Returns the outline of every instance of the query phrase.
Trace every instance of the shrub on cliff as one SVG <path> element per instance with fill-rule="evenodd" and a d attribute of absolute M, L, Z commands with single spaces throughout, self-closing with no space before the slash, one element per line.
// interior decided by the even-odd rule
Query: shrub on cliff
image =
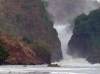
<path fill-rule="evenodd" d="M 20 12 L 16 14 L 16 21 L 22 21 L 23 20 L 23 16 L 21 12 Z"/>
<path fill-rule="evenodd" d="M 23 37 L 22 39 L 25 43 L 30 44 L 31 42 L 28 37 Z"/>
<path fill-rule="evenodd" d="M 6 47 L 0 46 L 0 64 L 4 64 L 5 62 L 5 61 L 9 55 L 5 48 Z"/>
<path fill-rule="evenodd" d="M 42 59 L 42 61 L 43 59 L 45 63 L 51 64 L 51 46 L 48 44 L 42 41 L 34 41 L 33 45 L 32 43 L 33 51 L 37 52 L 36 53 L 36 56 Z"/>

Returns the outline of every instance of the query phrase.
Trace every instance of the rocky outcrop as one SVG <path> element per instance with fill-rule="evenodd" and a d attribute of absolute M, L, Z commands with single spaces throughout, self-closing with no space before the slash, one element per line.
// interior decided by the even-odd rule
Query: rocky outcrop
<path fill-rule="evenodd" d="M 36 53 L 32 51 L 29 47 L 24 45 L 20 42 L 13 42 L 5 39 L 4 41 L 3 39 L 1 43 L 0 41 L 0 45 L 5 46 L 5 47 L 7 50 L 9 54 L 9 55 L 6 61 L 5 60 L 6 64 L 18 64 L 16 65 L 21 64 L 28 64 L 26 65 L 35 64 L 40 64 L 47 63 L 45 61 L 40 58 L 36 57 Z"/>
<path fill-rule="evenodd" d="M 43 4 L 44 4 L 42 0 L 29 0 L 31 1 L 27 0 L 0 0 L 0 26 L 3 30 L 12 35 L 15 37 L 14 39 L 15 40 L 17 36 L 18 37 L 27 37 L 32 41 L 34 42 L 36 40 L 40 40 L 45 42 L 46 43 L 50 44 L 52 49 L 52 61 L 57 61 L 55 60 L 60 61 L 58 60 L 62 59 L 61 44 L 57 36 L 58 36 L 57 32 L 56 31 L 53 27 L 53 23 L 49 20 L 48 15 L 49 15 L 46 11 Z M 19 49 L 20 46 L 21 48 L 20 43 L 16 44 L 11 47 L 14 48 L 15 45 L 16 49 L 14 52 L 11 48 L 12 51 L 10 52 L 10 48 L 8 53 L 12 53 L 19 52 L 18 54 L 17 53 L 15 54 L 19 57 L 16 56 L 15 60 L 16 59 L 22 61 L 19 56 L 20 55 L 24 54 L 23 55 L 23 57 L 27 55 L 26 54 L 27 47 L 22 48 L 22 50 L 24 50 L 21 54 Z M 35 60 L 30 60 L 30 64 L 33 61 Z M 24 63 L 27 61 L 23 61 Z M 19 44 L 19 46 L 18 48 L 18 44 Z M 32 51 L 31 55 L 33 53 Z M 13 58 L 14 56 L 14 54 L 13 54 Z M 10 56 L 9 59 L 11 59 Z M 27 63 L 29 63 L 28 60 Z M 25 59 L 24 57 L 23 60 Z M 8 46 L 10 46 L 9 44 Z"/>
<path fill-rule="evenodd" d="M 89 56 L 86 60 L 93 64 L 98 63 L 100 63 L 100 53 L 99 55 L 95 55 Z"/>
<path fill-rule="evenodd" d="M 82 14 L 78 16 L 75 20 L 75 27 L 73 31 L 73 35 L 72 35 L 71 39 L 68 44 L 69 49 L 68 50 L 68 54 L 72 55 L 74 58 L 81 57 L 86 58 L 88 62 L 89 61 L 91 63 L 100 63 L 100 40 L 99 42 L 100 38 L 100 20 L 99 22 L 100 16 L 100 9 L 96 9 L 98 10 L 94 10 L 89 13 L 89 15 Z"/>
<path fill-rule="evenodd" d="M 69 50 L 66 52 L 74 57 L 72 58 L 84 57 L 82 58 L 86 57 L 87 53 L 86 39 L 85 39 L 83 35 L 83 37 L 79 37 L 76 35 L 72 35 L 72 36 L 68 44 Z"/>

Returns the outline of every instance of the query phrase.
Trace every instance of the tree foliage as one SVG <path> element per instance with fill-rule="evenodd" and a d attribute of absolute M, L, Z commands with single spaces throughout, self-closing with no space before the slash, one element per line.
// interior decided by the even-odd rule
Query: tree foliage
<path fill-rule="evenodd" d="M 21 12 L 20 12 L 16 14 L 16 20 L 18 21 L 22 21 L 23 20 L 23 16 Z"/>
<path fill-rule="evenodd" d="M 81 37 L 85 38 L 85 39 L 89 45 L 91 45 L 93 48 L 98 49 L 100 50 L 100 8 L 95 10 L 94 10 L 89 13 L 89 15 L 82 14 L 78 16 L 75 20 L 75 27 L 73 31 L 73 33 L 79 37 Z"/>
<path fill-rule="evenodd" d="M 53 51 L 52 54 L 52 59 L 57 60 L 63 59 L 62 58 L 62 54 L 61 51 L 60 46 L 60 42 L 58 38 L 57 37 L 57 33 L 55 29 L 53 28 L 53 24 L 50 20 L 48 16 L 48 14 L 51 18 L 51 15 L 46 11 L 45 6 L 46 6 L 49 4 L 45 1 L 47 0 L 8 0 L 10 1 L 6 0 L 2 0 L 1 4 L 2 4 L 1 10 L 0 13 L 1 14 L 0 19 L 0 27 L 5 31 L 8 33 L 12 33 L 13 32 L 16 37 L 20 36 L 23 37 L 24 37 L 23 40 L 27 45 L 31 44 L 30 41 L 38 40 L 42 40 L 47 42 L 48 43 L 53 44 L 52 46 L 52 50 L 56 50 L 57 47 L 57 51 Z M 14 38 L 9 38 L 11 39 L 15 41 L 16 41 L 18 40 Z M 26 35 L 29 38 L 25 38 Z M 54 54 L 58 56 L 53 56 L 53 54 Z M 60 53 L 61 55 L 58 55 Z M 18 41 L 20 41 L 19 39 Z"/>
<path fill-rule="evenodd" d="M 51 46 L 48 44 L 42 41 L 34 41 L 33 46 L 32 44 L 33 50 L 34 52 L 35 50 L 37 57 L 41 57 L 46 63 L 51 64 Z"/>
<path fill-rule="evenodd" d="M 30 44 L 31 42 L 31 40 L 27 37 L 23 37 L 22 39 L 25 43 Z"/>
<path fill-rule="evenodd" d="M 7 51 L 6 52 L 6 48 L 0 45 L 0 64 L 4 64 L 5 62 L 5 61 L 9 55 Z"/>

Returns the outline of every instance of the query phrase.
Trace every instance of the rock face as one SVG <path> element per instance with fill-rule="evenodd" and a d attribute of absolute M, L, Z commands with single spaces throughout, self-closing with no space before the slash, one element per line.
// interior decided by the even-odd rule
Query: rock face
<path fill-rule="evenodd" d="M 87 51 L 86 48 L 87 50 L 86 41 L 83 36 L 82 38 L 81 38 L 77 36 L 73 35 L 71 39 L 68 44 L 69 50 L 68 49 L 68 54 L 72 55 L 74 58 L 83 57 L 84 58 L 87 54 L 86 55 Z"/>
<path fill-rule="evenodd" d="M 37 57 L 35 52 L 33 51 L 32 50 L 30 47 L 25 44 L 22 43 L 24 42 L 19 41 L 15 41 L 9 40 L 9 34 L 8 34 L 2 30 L 0 28 L 0 36 L 1 42 L 0 40 L 0 45 L 5 47 L 9 54 L 8 58 L 6 59 L 5 64 L 15 64 L 13 65 L 18 64 L 16 65 L 20 64 L 24 64 L 28 65 L 35 64 L 39 64 L 48 63 L 44 60 L 41 59 L 44 57 L 39 56 L 41 57 Z"/>
<path fill-rule="evenodd" d="M 7 41 L 4 41 L 0 44 L 4 46 L 5 46 L 10 56 L 7 58 L 6 63 L 9 64 L 18 64 L 16 65 L 21 64 L 31 65 L 32 63 L 32 65 L 39 64 L 47 63 L 47 62 L 38 57 L 36 57 L 36 53 L 32 51 L 29 47 L 26 46 L 26 47 L 21 43 L 15 43 Z"/>
<path fill-rule="evenodd" d="M 36 64 L 35 55 L 37 55 L 33 52 L 32 51 L 29 47 L 23 47 L 23 44 L 19 43 L 13 43 L 8 41 L 4 41 L 0 44 L 4 46 L 5 46 L 9 54 L 10 55 L 6 61 L 7 63 L 12 64 Z"/>
<path fill-rule="evenodd" d="M 86 58 L 88 62 L 89 61 L 91 63 L 100 63 L 100 20 L 99 22 L 100 16 L 100 9 L 96 9 L 98 10 L 94 10 L 89 13 L 89 15 L 82 14 L 78 16 L 75 20 L 75 27 L 73 31 L 73 37 L 72 35 L 71 39 L 68 44 L 69 50 L 68 49 L 68 54 L 72 55 L 74 58 L 81 57 Z"/>
<path fill-rule="evenodd" d="M 46 43 L 50 44 L 52 49 L 52 61 L 60 61 L 58 60 L 62 59 L 61 44 L 57 36 L 58 36 L 57 32 L 56 31 L 53 27 L 53 23 L 49 20 L 48 15 L 49 15 L 46 11 L 44 7 L 44 5 L 45 1 L 44 3 L 42 0 L 0 0 L 0 27 L 5 31 L 11 35 L 9 36 L 12 36 L 13 41 L 15 41 L 17 37 L 28 37 L 29 39 L 30 40 L 34 42 L 36 40 L 44 41 Z M 31 50 L 31 48 L 24 46 L 23 47 L 23 43 L 18 43 L 12 44 L 14 43 L 6 42 L 4 41 L 3 45 L 6 47 L 11 56 L 8 57 L 7 61 L 14 62 L 14 63 L 29 64 L 35 64 L 46 63 L 40 58 L 36 58 L 35 55 L 36 55 L 34 51 Z M 10 46 L 12 48 L 7 48 Z M 29 58 L 31 59 L 28 59 Z M 36 59 L 33 59 L 34 58 Z"/>

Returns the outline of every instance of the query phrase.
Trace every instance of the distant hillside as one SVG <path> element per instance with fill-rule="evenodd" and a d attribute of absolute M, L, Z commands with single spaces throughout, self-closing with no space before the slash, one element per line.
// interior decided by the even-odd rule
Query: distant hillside
<path fill-rule="evenodd" d="M 31 54 L 35 54 L 37 55 L 35 51 L 34 50 L 34 42 L 38 41 L 46 43 L 50 45 L 52 50 L 51 51 L 52 55 L 51 60 L 54 61 L 62 59 L 61 45 L 59 40 L 57 36 L 58 36 L 57 32 L 56 31 L 53 27 L 53 22 L 50 21 L 48 17 L 49 14 L 46 11 L 44 7 L 44 4 L 45 2 L 41 0 L 0 0 L 0 26 L 2 29 L 3 30 L 11 36 L 11 38 L 6 40 L 5 39 L 3 43 L 0 43 L 5 46 L 10 54 L 11 54 L 11 57 L 8 57 L 8 60 L 14 60 L 14 62 L 21 63 L 24 61 L 23 65 L 25 62 L 25 58 L 21 59 L 22 58 L 21 56 L 25 57 L 27 58 L 26 60 L 28 60 L 28 58 L 30 56 L 31 58 L 35 57 L 36 58 L 37 56 L 33 55 L 35 56 L 30 55 Z M 26 64 L 33 64 L 44 63 L 45 63 L 45 61 L 43 62 L 43 58 L 40 57 L 42 56 L 38 56 L 38 58 L 38 60 L 31 60 L 29 61 L 31 62 L 27 61 L 28 63 Z M 13 41 L 12 42 L 11 44 L 9 40 Z M 12 48 L 7 48 L 10 46 Z M 17 41 L 19 43 L 16 43 Z M 15 47 L 16 49 L 16 50 L 14 49 Z M 41 61 L 39 61 L 40 58 Z M 20 51 L 23 50 L 22 52 Z M 30 54 L 28 55 L 25 54 Z M 13 43 L 14 41 L 15 43 Z M 18 60 L 19 58 L 19 62 Z M 24 46 L 25 45 L 27 46 Z M 28 50 L 30 51 L 27 51 Z M 37 61 L 37 63 L 36 62 Z"/>
<path fill-rule="evenodd" d="M 89 13 L 89 15 L 82 14 L 78 16 L 75 20 L 75 27 L 73 31 L 73 37 L 72 35 L 71 39 L 68 44 L 69 48 L 68 53 L 71 55 L 75 58 L 80 57 L 87 58 L 88 61 L 92 63 L 100 63 L 100 8 L 95 10 L 94 10 Z"/>

